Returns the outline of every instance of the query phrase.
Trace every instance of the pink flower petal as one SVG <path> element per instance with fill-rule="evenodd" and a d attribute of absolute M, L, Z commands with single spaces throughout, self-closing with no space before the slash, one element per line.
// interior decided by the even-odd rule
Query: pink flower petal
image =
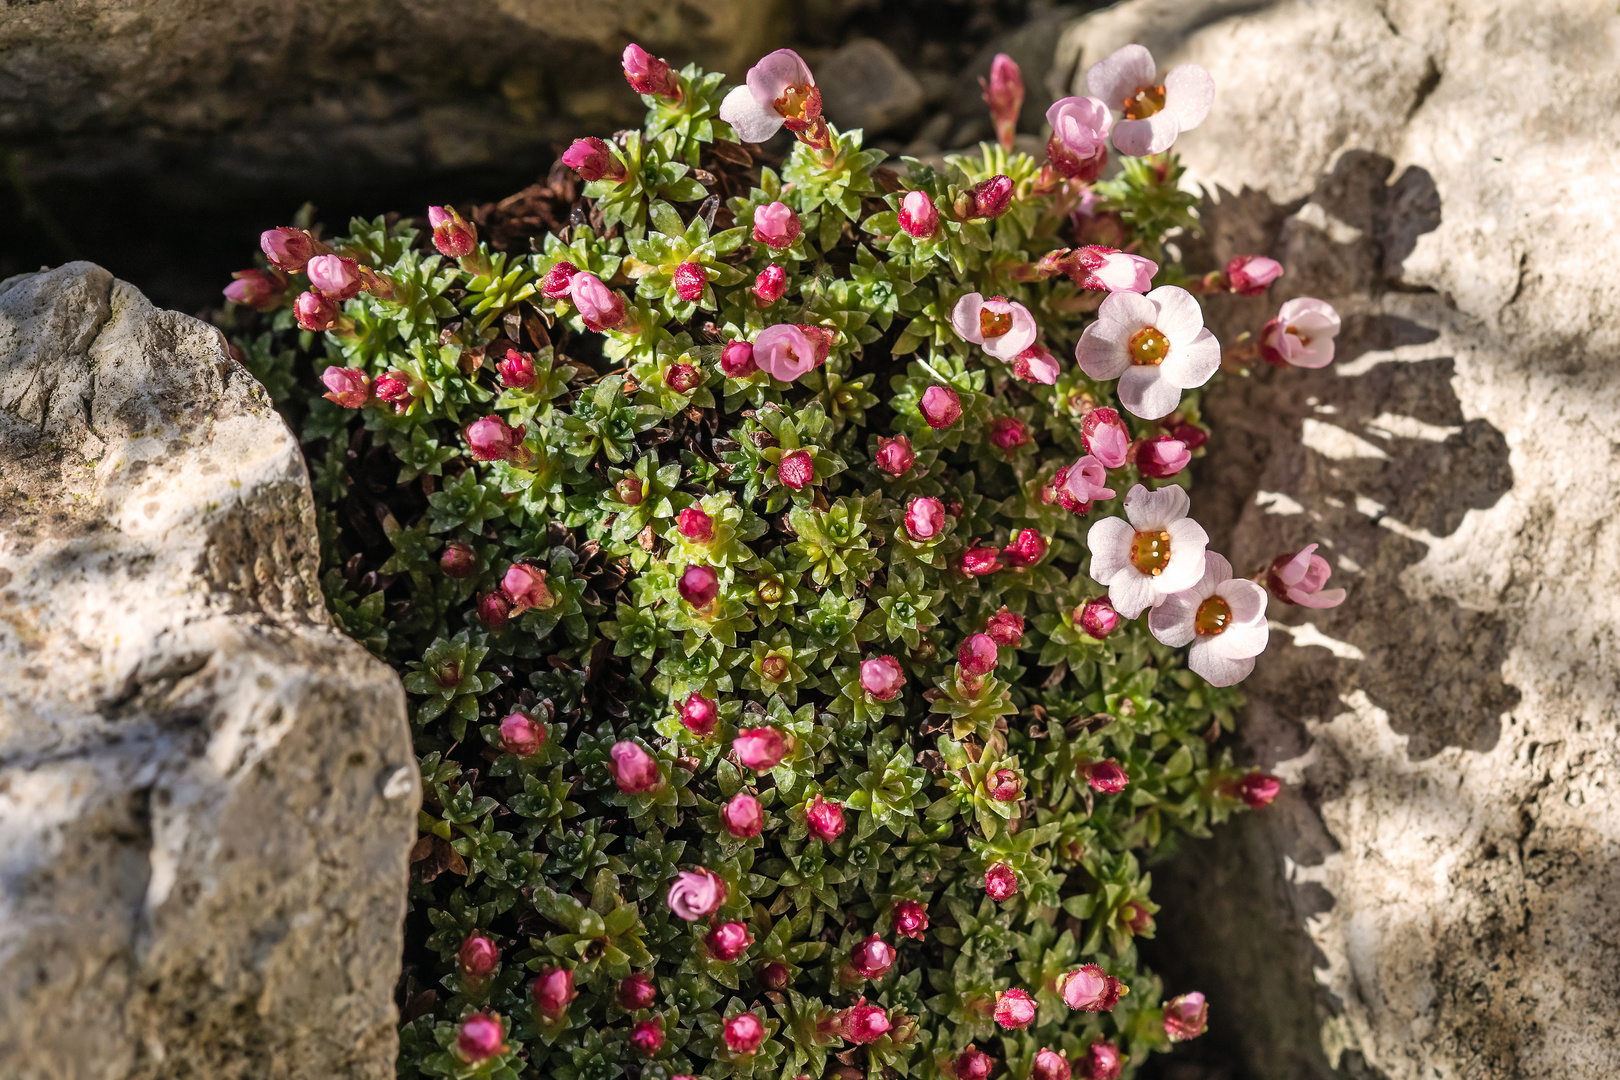
<path fill-rule="evenodd" d="M 954 306 L 951 316 L 951 324 L 959 336 L 968 342 L 982 345 L 984 340 L 981 329 L 980 316 L 984 303 L 983 296 L 975 291 L 963 296 Z"/>
<path fill-rule="evenodd" d="M 761 104 L 747 86 L 739 86 L 730 91 L 722 102 L 719 112 L 720 118 L 731 125 L 739 139 L 745 142 L 757 143 L 766 141 L 777 133 L 784 124 L 784 118 L 767 104 Z"/>
<path fill-rule="evenodd" d="M 1221 657 L 1212 650 L 1210 640 L 1195 641 L 1189 652 L 1188 667 L 1214 686 L 1221 687 L 1234 685 L 1244 679 L 1253 671 L 1254 658 L 1235 660 Z"/>
<path fill-rule="evenodd" d="M 1233 622 L 1220 634 L 1209 639 L 1209 649 L 1215 656 L 1230 660 L 1241 660 L 1254 657 L 1263 652 L 1269 641 L 1269 630 L 1264 620 L 1257 622 Z"/>
<path fill-rule="evenodd" d="M 1132 568 L 1115 575 L 1109 584 L 1109 595 L 1111 602 L 1122 618 L 1135 619 L 1145 610 L 1153 606 L 1160 597 L 1152 585 L 1153 579 L 1137 572 Z"/>
<path fill-rule="evenodd" d="M 1123 120 L 1116 124 L 1113 131 L 1113 143 L 1122 153 L 1133 156 L 1146 156 L 1163 152 L 1173 145 L 1180 130 L 1175 117 L 1167 111 L 1161 111 L 1149 117 L 1138 120 Z"/>
<path fill-rule="evenodd" d="M 782 96 L 789 87 L 797 86 L 807 88 L 815 85 L 813 74 L 801 57 L 792 49 L 779 49 L 765 56 L 749 70 L 745 78 L 746 85 L 757 101 L 764 105 L 769 106 Z"/>
<path fill-rule="evenodd" d="M 1151 324 L 1164 335 L 1172 346 L 1181 345 L 1191 341 L 1204 327 L 1203 311 L 1198 301 L 1191 293 L 1179 287 L 1166 285 L 1155 289 L 1145 295 L 1145 299 L 1154 304 L 1156 310 Z"/>
<path fill-rule="evenodd" d="M 1196 638 L 1195 625 L 1196 608 L 1205 599 L 1190 589 L 1167 596 L 1149 616 L 1149 628 L 1156 639 L 1167 646 L 1179 648 L 1192 642 Z"/>
<path fill-rule="evenodd" d="M 1181 389 L 1162 378 L 1157 367 L 1145 365 L 1132 365 L 1119 376 L 1117 392 L 1122 403 L 1132 414 L 1144 419 L 1159 419 L 1175 411 L 1181 401 Z"/>
<path fill-rule="evenodd" d="M 1181 132 L 1193 130 L 1206 119 L 1212 107 L 1215 90 L 1214 80 L 1208 71 L 1199 65 L 1189 63 L 1176 66 L 1165 77 L 1166 102 L 1163 112 L 1173 114 Z"/>
<path fill-rule="evenodd" d="M 1087 536 L 1087 546 L 1091 553 L 1090 573 L 1093 579 L 1103 584 L 1107 584 L 1128 565 L 1129 549 L 1135 530 L 1127 520 L 1116 517 L 1108 517 L 1096 521 L 1091 527 Z"/>
<path fill-rule="evenodd" d="M 1133 97 L 1141 87 L 1155 85 L 1156 66 L 1151 54 L 1143 45 L 1129 43 L 1089 68 L 1086 74 L 1086 84 L 1091 95 L 1101 99 L 1112 108 L 1121 108 L 1126 99 Z"/>
<path fill-rule="evenodd" d="M 1124 507 L 1126 515 L 1133 530 L 1159 530 L 1166 529 L 1180 519 L 1184 519 L 1190 506 L 1190 498 L 1184 489 L 1172 485 L 1152 492 L 1140 484 L 1132 487 L 1126 496 Z"/>
<path fill-rule="evenodd" d="M 1264 620 L 1268 595 L 1263 586 L 1247 579 L 1230 579 L 1230 569 L 1228 563 L 1225 578 L 1221 579 L 1215 590 L 1228 604 L 1235 623 L 1246 624 Z M 1212 560 L 1221 557 L 1211 552 L 1208 558 Z"/>
<path fill-rule="evenodd" d="M 1190 342 L 1173 346 L 1163 363 L 1159 367 L 1159 374 L 1164 381 L 1181 389 L 1191 389 L 1204 385 L 1221 366 L 1221 350 L 1218 341 L 1208 329 L 1202 329 Z"/>
<path fill-rule="evenodd" d="M 1117 322 L 1099 320 L 1086 327 L 1076 347 L 1076 361 L 1087 376 L 1100 381 L 1120 378 L 1131 366 L 1126 347 L 1131 332 Z"/>
<path fill-rule="evenodd" d="M 1295 589 L 1289 589 L 1287 594 L 1289 599 L 1300 606 L 1317 609 L 1325 609 L 1335 607 L 1344 602 L 1347 596 L 1347 591 L 1341 587 L 1310 593 Z"/>

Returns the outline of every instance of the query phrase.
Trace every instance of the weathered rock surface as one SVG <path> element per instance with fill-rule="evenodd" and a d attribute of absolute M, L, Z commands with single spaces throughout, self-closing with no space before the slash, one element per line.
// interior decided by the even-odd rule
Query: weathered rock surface
<path fill-rule="evenodd" d="M 1296 784 L 1287 799 L 1154 872 L 1166 910 L 1159 958 L 1178 991 L 1197 978 L 1212 995 L 1212 1031 L 1241 1050 L 1254 1076 L 1292 1080 L 1341 1072 L 1411 1080 L 1567 1080 L 1620 1075 L 1613 988 L 1620 980 L 1620 803 L 1616 797 L 1620 615 L 1620 467 L 1614 433 L 1620 422 L 1620 280 L 1609 268 L 1620 195 L 1619 22 L 1612 4 L 1491 0 L 1390 4 L 1366 0 L 1188 3 L 1136 0 L 1079 22 L 1059 50 L 1071 75 L 1130 40 L 1150 46 L 1162 67 L 1193 60 L 1212 71 L 1219 89 L 1211 119 L 1177 145 L 1208 195 L 1206 246 L 1189 254 L 1201 269 L 1240 252 L 1272 253 L 1289 268 L 1267 298 L 1222 300 L 1214 327 L 1225 342 L 1260 326 L 1282 299 L 1307 294 L 1330 300 L 1346 317 L 1336 364 L 1322 372 L 1270 372 L 1227 382 L 1206 401 L 1216 434 L 1193 509 L 1243 572 L 1318 540 L 1351 600 L 1330 613 L 1272 609 L 1284 627 L 1249 683 L 1246 752 Z"/>
<path fill-rule="evenodd" d="M 817 70 L 817 83 L 822 92 L 824 110 L 833 123 L 843 129 L 861 128 L 871 136 L 897 127 L 915 118 L 925 106 L 925 93 L 919 81 L 884 43 L 861 37 L 848 43 L 822 61 Z"/>
<path fill-rule="evenodd" d="M 313 505 L 298 446 L 252 378 L 227 357 L 220 335 L 198 320 L 156 309 L 132 287 L 90 263 L 0 281 L 0 1060 L 17 1080 L 256 1077 L 317 1080 L 391 1077 L 396 1046 L 392 992 L 399 968 L 409 849 L 419 791 L 401 687 L 392 672 L 330 626 L 319 594 Z"/>

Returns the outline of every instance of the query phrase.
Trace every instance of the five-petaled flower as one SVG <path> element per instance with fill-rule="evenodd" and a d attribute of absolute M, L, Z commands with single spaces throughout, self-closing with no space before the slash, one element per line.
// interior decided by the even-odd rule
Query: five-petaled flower
<path fill-rule="evenodd" d="M 1126 518 L 1110 517 L 1096 521 L 1088 532 L 1087 545 L 1091 552 L 1090 574 L 1094 580 L 1108 587 L 1112 604 L 1123 618 L 1134 619 L 1147 609 L 1161 604 L 1170 595 L 1194 587 L 1203 575 L 1208 535 L 1202 527 L 1186 516 L 1191 500 L 1181 487 L 1167 487 L 1151 492 L 1137 484 L 1126 494 L 1124 506 Z"/>
<path fill-rule="evenodd" d="M 1113 126 L 1113 143 L 1123 153 L 1137 157 L 1162 153 L 1173 145 L 1179 134 L 1199 126 L 1208 115 L 1214 99 L 1214 80 L 1204 68 L 1188 62 L 1171 69 L 1160 83 L 1156 78 L 1156 67 L 1150 52 L 1139 44 L 1126 45 L 1087 69 L 1086 84 L 1091 95 L 1122 111 L 1124 117 Z"/>
<path fill-rule="evenodd" d="M 1076 360 L 1087 375 L 1096 380 L 1118 380 L 1118 398 L 1131 413 L 1145 419 L 1157 419 L 1171 414 L 1181 402 L 1181 391 L 1203 386 L 1221 365 L 1220 344 L 1206 327 L 1197 299 L 1177 286 L 1162 286 L 1143 295 L 1127 292 L 1112 292 L 1100 306 L 1097 320 L 1086 327 L 1076 348 Z"/>
<path fill-rule="evenodd" d="M 1009 363 L 1035 342 L 1037 330 L 1034 318 L 1024 305 L 998 296 L 985 299 L 980 293 L 970 292 L 962 297 L 953 308 L 951 319 L 953 328 L 963 340 L 982 346 L 988 354 Z"/>
<path fill-rule="evenodd" d="M 1251 580 L 1233 578 L 1230 564 L 1219 554 L 1207 552 L 1202 578 L 1192 586 L 1167 596 L 1149 615 L 1149 629 L 1162 644 L 1178 648 L 1190 644 L 1187 666 L 1214 686 L 1230 686 L 1246 677 L 1254 667 L 1255 659 L 1265 648 L 1269 637 L 1265 616 L 1267 590 Z"/>
<path fill-rule="evenodd" d="M 821 96 L 809 67 L 797 53 L 790 49 L 779 49 L 765 56 L 746 73 L 744 85 L 735 88 L 727 94 L 720 107 L 719 117 L 732 126 L 739 138 L 747 142 L 759 143 L 769 139 L 786 123 L 795 132 L 803 130 L 820 118 Z"/>

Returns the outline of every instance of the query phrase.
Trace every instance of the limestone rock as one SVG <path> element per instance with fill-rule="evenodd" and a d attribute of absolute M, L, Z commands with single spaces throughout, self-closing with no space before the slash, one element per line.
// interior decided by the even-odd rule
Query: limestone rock
<path fill-rule="evenodd" d="M 1620 612 L 1620 462 L 1611 451 L 1620 414 L 1620 281 L 1607 267 L 1620 200 L 1617 17 L 1611 4 L 1517 0 L 1182 2 L 1134 0 L 1076 23 L 1060 45 L 1064 81 L 1078 90 L 1085 67 L 1130 40 L 1149 46 L 1161 67 L 1195 61 L 1213 72 L 1218 92 L 1210 120 L 1177 143 L 1192 180 L 1206 188 L 1206 239 L 1186 252 L 1197 271 L 1244 251 L 1275 255 L 1288 271 L 1265 298 L 1218 300 L 1212 322 L 1223 342 L 1260 327 L 1284 298 L 1311 294 L 1334 303 L 1346 320 L 1333 367 L 1226 380 L 1204 403 L 1215 434 L 1192 510 L 1243 574 L 1316 540 L 1351 600 L 1329 613 L 1273 606 L 1273 644 L 1250 681 L 1245 751 L 1296 785 L 1284 800 L 1154 873 L 1165 911 L 1158 959 L 1177 993 L 1197 978 L 1211 997 L 1212 1036 L 1242 1052 L 1253 1075 L 1274 1079 L 1369 1073 L 1394 1080 L 1581 1080 L 1620 1074 L 1612 989 L 1620 979 L 1616 678 Z"/>
<path fill-rule="evenodd" d="M 419 792 L 402 690 L 392 671 L 332 628 L 320 600 L 313 504 L 297 442 L 210 326 L 154 307 L 131 286 L 88 263 L 0 281 L 0 1060 L 17 1080 L 252 1077 L 316 1080 L 392 1077 L 396 1044 L 393 987 L 399 971 L 408 859 Z"/>
<path fill-rule="evenodd" d="M 925 105 L 925 93 L 919 80 L 902 64 L 888 47 L 875 40 L 862 38 L 851 41 L 829 56 L 816 67 L 817 84 L 822 93 L 824 112 L 836 126 L 846 130 L 859 128 L 872 135 L 895 128 L 916 118 Z"/>

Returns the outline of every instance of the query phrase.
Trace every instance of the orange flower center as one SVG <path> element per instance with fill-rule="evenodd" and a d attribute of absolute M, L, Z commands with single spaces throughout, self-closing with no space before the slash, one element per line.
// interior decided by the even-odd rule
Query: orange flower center
<path fill-rule="evenodd" d="M 1165 89 L 1163 85 L 1141 87 L 1133 96 L 1127 98 L 1122 105 L 1126 119 L 1137 120 L 1144 119 L 1157 113 L 1164 108 L 1166 97 Z"/>
<path fill-rule="evenodd" d="M 1308 347 L 1311 343 L 1311 338 L 1296 327 L 1290 326 L 1286 328 L 1285 332 L 1294 336 L 1300 341 L 1301 345 Z"/>
<path fill-rule="evenodd" d="M 1194 627 L 1197 634 L 1201 636 L 1213 636 L 1222 633 L 1231 622 L 1232 614 L 1229 604 L 1219 595 L 1213 595 L 1201 602 L 1195 614 Z"/>
<path fill-rule="evenodd" d="M 1159 576 L 1170 562 L 1170 534 L 1165 530 L 1137 531 L 1132 541 L 1129 558 L 1132 565 L 1141 573 L 1148 576 Z"/>
<path fill-rule="evenodd" d="M 787 119 L 799 120 L 804 118 L 805 108 L 810 96 L 810 88 L 791 84 L 773 103 L 775 110 Z"/>
<path fill-rule="evenodd" d="M 1133 364 L 1157 366 L 1166 358 L 1170 346 L 1167 338 L 1154 327 L 1148 326 L 1131 336 L 1127 345 L 1129 358 Z"/>
<path fill-rule="evenodd" d="M 981 309 L 979 320 L 981 335 L 987 339 L 1001 336 L 1010 331 L 1013 321 L 1013 316 L 1011 312 L 1001 313 L 994 312 L 986 307 Z"/>

